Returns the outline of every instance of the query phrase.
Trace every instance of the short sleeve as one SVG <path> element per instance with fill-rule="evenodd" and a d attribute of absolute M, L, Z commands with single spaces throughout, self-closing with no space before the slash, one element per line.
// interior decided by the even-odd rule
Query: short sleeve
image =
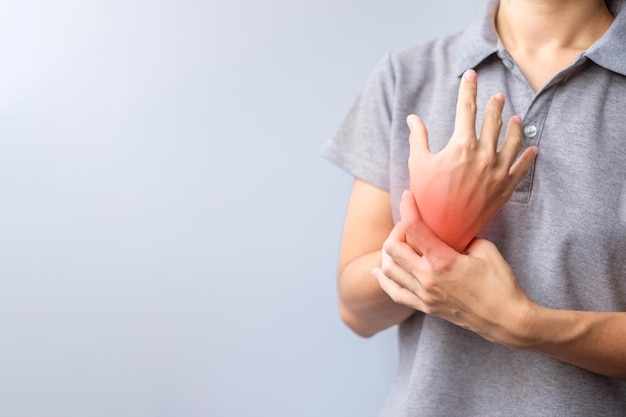
<path fill-rule="evenodd" d="M 322 151 L 322 156 L 354 176 L 379 188 L 389 191 L 390 187 L 389 173 L 390 149 L 390 137 L 395 79 L 389 53 L 379 62 L 333 137 L 328 142 Z"/>

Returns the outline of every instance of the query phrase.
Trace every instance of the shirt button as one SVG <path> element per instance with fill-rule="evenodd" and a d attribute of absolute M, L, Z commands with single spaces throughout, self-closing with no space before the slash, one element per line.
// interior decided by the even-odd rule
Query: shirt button
<path fill-rule="evenodd" d="M 506 58 L 502 60 L 503 64 L 510 70 L 513 69 L 514 65 L 513 61 L 507 58 Z"/>
<path fill-rule="evenodd" d="M 530 125 L 526 125 L 523 130 L 525 136 L 529 138 L 532 138 L 536 136 L 538 132 L 538 131 L 537 127 L 533 124 L 528 124 Z"/>

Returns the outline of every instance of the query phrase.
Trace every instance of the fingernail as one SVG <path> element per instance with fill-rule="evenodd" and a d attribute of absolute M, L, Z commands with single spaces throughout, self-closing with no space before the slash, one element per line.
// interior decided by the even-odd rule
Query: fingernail
<path fill-rule="evenodd" d="M 505 98 L 504 94 L 500 93 L 496 93 L 494 96 L 495 99 L 500 102 L 503 103 L 505 102 Z"/>
<path fill-rule="evenodd" d="M 416 116 L 414 114 L 410 114 L 409 116 L 408 114 L 406 121 L 407 121 L 407 125 L 412 129 L 416 121 L 415 120 Z"/>
<path fill-rule="evenodd" d="M 405 199 L 410 197 L 410 193 L 412 193 L 408 190 L 404 190 L 402 194 L 402 199 Z"/>
<path fill-rule="evenodd" d="M 513 115 L 515 116 L 512 116 L 511 120 L 515 121 L 517 123 L 521 124 L 522 122 L 521 117 L 517 115 Z"/>
<path fill-rule="evenodd" d="M 472 70 L 467 70 L 465 73 L 465 79 L 470 82 L 475 82 L 477 78 L 476 73 Z"/>

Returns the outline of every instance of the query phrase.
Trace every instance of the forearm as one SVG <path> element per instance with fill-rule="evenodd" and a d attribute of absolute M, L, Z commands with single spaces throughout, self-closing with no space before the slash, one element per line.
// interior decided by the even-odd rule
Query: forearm
<path fill-rule="evenodd" d="M 339 295 L 339 309 L 342 320 L 356 333 L 363 337 L 369 337 L 380 331 L 399 323 L 403 321 L 415 313 L 414 309 L 395 303 L 381 288 L 378 282 L 371 274 L 372 269 L 381 266 L 381 250 L 360 256 L 346 264 L 339 273 L 338 291 Z"/>
<path fill-rule="evenodd" d="M 528 348 L 541 352 L 557 359 L 605 376 L 626 379 L 626 313 L 618 312 L 592 312 L 557 310 L 536 306 L 530 315 L 527 327 Z"/>

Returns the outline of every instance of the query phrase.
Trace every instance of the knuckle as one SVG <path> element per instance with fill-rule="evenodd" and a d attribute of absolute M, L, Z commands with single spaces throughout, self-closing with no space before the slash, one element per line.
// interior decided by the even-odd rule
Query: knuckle
<path fill-rule="evenodd" d="M 483 125 L 488 124 L 501 130 L 503 123 L 502 118 L 500 112 L 492 109 L 490 110 L 488 109 L 485 113 L 483 120 Z"/>
<path fill-rule="evenodd" d="M 389 277 L 392 273 L 391 267 L 389 264 L 389 263 L 384 262 L 381 268 L 382 273 L 387 277 Z"/>
<path fill-rule="evenodd" d="M 425 278 L 421 280 L 421 284 L 425 292 L 425 296 L 424 297 L 430 300 L 432 300 L 432 296 L 431 294 L 435 293 L 437 290 L 437 281 L 431 278 Z M 431 304 L 430 302 L 427 304 Z"/>
<path fill-rule="evenodd" d="M 493 124 L 497 129 L 499 131 L 502 129 L 503 123 L 501 115 L 498 113 L 497 113 L 493 115 L 492 114 L 491 121 Z"/>
<path fill-rule="evenodd" d="M 431 271 L 435 274 L 440 275 L 450 271 L 452 267 L 451 262 L 447 259 L 443 257 L 437 256 L 432 256 L 429 260 L 430 266 Z"/>
<path fill-rule="evenodd" d="M 494 149 L 490 147 L 482 147 L 480 156 L 477 162 L 480 168 L 491 168 L 495 166 L 497 162 L 496 153 Z"/>
<path fill-rule="evenodd" d="M 475 152 L 478 146 L 478 143 L 475 137 L 471 137 L 473 132 L 456 131 L 453 135 L 463 140 L 456 141 L 455 150 L 461 158 L 468 158 L 471 154 Z"/>
<path fill-rule="evenodd" d="M 477 105 L 475 101 L 476 100 L 465 99 L 467 100 L 463 100 L 462 105 L 463 107 L 467 112 L 474 113 L 477 111 Z"/>
<path fill-rule="evenodd" d="M 434 297 L 428 294 L 422 294 L 420 298 L 421 301 L 425 309 L 424 313 L 429 314 L 434 314 L 436 311 L 436 302 Z"/>
<path fill-rule="evenodd" d="M 496 165 L 497 169 L 497 177 L 500 183 L 504 183 L 509 184 L 511 178 L 510 174 L 511 164 L 507 161 L 503 161 L 499 160 Z"/>
<path fill-rule="evenodd" d="M 390 256 L 393 256 L 394 248 L 393 242 L 388 239 L 383 243 L 383 247 L 382 248 L 383 252 Z"/>
<path fill-rule="evenodd" d="M 406 269 L 406 273 L 407 272 L 417 281 L 421 281 L 421 277 L 423 272 L 420 268 L 414 265 L 411 265 L 410 267 Z"/>
<path fill-rule="evenodd" d="M 474 152 L 477 148 L 478 146 L 478 142 L 474 139 L 476 138 L 468 138 L 471 139 L 463 143 L 462 148 L 462 150 L 466 153 L 470 153 Z"/>

